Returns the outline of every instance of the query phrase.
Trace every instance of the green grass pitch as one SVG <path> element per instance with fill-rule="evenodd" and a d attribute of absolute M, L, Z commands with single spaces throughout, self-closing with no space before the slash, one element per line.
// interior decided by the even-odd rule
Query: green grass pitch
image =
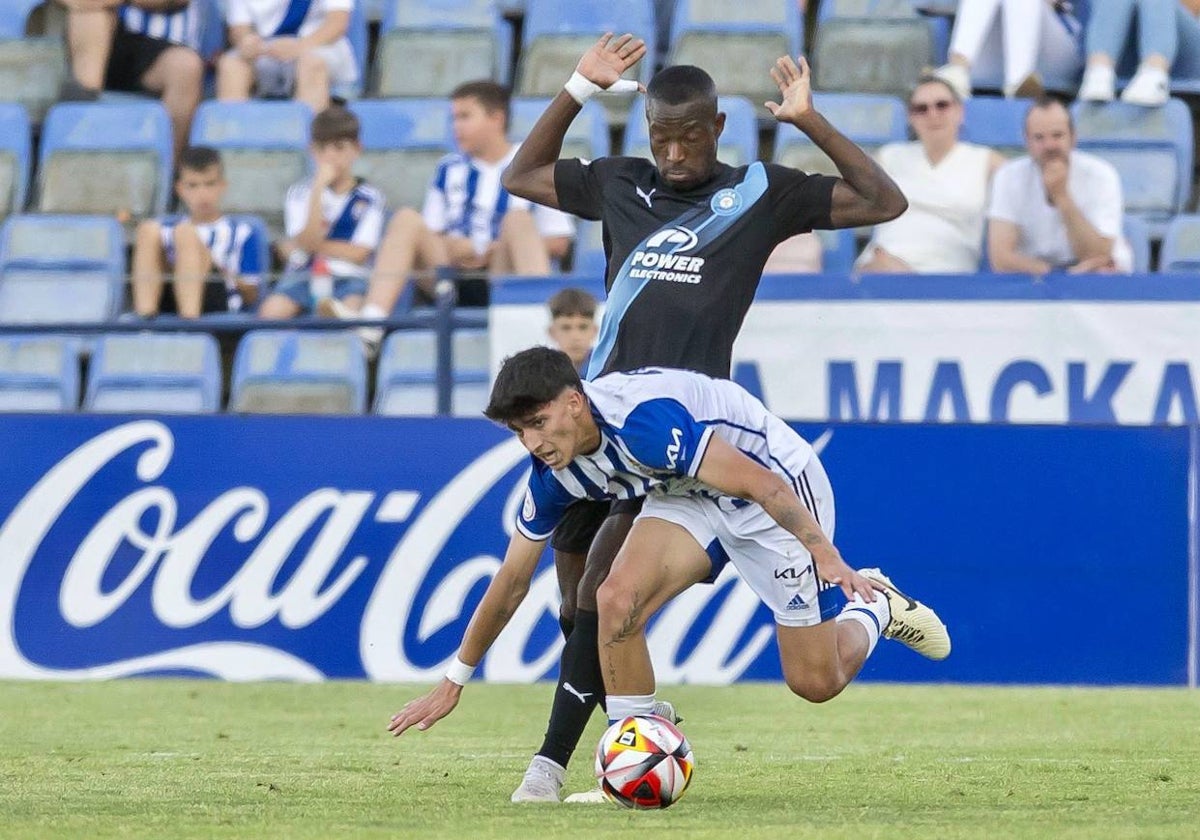
<path fill-rule="evenodd" d="M 627 812 L 611 806 L 514 806 L 507 801 L 543 731 L 549 686 L 471 685 L 457 711 L 430 731 L 393 739 L 384 731 L 389 715 L 419 688 L 355 683 L 238 685 L 205 681 L 135 680 L 87 684 L 0 682 L 0 837 L 309 838 L 659 838 L 888 838 L 1200 838 L 1200 691 L 856 685 L 823 707 L 805 704 L 774 684 L 665 687 L 660 694 L 678 703 L 698 762 L 692 786 L 681 803 L 664 812 Z M 603 726 L 596 718 L 570 771 L 568 792 L 590 786 L 591 751 Z"/>

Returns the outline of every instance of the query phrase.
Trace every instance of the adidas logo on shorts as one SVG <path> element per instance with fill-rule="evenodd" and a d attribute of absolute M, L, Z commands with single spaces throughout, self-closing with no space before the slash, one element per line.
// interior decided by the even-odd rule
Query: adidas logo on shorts
<path fill-rule="evenodd" d="M 796 593 L 786 606 L 785 610 L 798 610 L 806 608 L 808 606 L 799 593 Z"/>

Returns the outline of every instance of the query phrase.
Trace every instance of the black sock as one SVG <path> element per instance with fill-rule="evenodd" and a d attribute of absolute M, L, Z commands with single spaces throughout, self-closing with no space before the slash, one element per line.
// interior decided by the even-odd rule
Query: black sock
<path fill-rule="evenodd" d="M 559 620 L 560 628 L 564 639 L 569 639 L 575 626 L 575 621 L 574 617 L 568 617 L 560 613 Z"/>
<path fill-rule="evenodd" d="M 576 613 L 574 630 L 566 641 L 560 663 L 560 677 L 554 696 L 552 710 L 544 742 L 537 754 L 566 767 L 587 725 L 593 710 L 604 698 L 604 689 L 598 654 L 598 613 L 579 609 Z"/>

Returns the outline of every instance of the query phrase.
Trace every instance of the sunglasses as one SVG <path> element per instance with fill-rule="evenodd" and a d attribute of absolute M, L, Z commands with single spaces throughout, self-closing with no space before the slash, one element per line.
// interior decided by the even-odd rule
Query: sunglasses
<path fill-rule="evenodd" d="M 932 103 L 918 103 L 910 104 L 909 109 L 910 113 L 914 115 L 924 115 L 928 113 L 932 110 L 939 112 L 945 111 L 951 107 L 954 102 L 948 100 L 938 100 Z"/>

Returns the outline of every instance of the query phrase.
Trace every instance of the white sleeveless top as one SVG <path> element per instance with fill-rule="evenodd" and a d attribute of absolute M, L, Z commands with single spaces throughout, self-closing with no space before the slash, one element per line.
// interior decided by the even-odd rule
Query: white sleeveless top
<path fill-rule="evenodd" d="M 918 273 L 974 273 L 979 265 L 987 203 L 990 148 L 960 141 L 936 166 L 931 165 L 920 142 L 886 144 L 875 155 L 881 166 L 896 182 L 909 201 L 909 209 L 895 220 L 877 225 L 861 261 L 868 258 L 875 245 L 905 261 Z"/>

